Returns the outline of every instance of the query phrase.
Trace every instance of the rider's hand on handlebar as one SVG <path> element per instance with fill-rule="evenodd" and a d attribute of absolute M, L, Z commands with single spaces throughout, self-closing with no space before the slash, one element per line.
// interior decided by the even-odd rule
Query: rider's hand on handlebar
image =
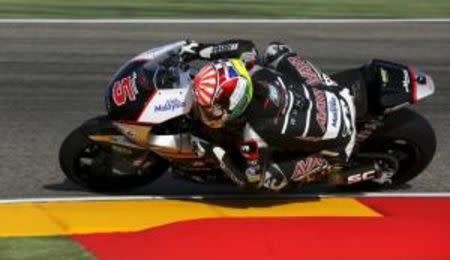
<path fill-rule="evenodd" d="M 180 56 L 182 60 L 187 62 L 197 58 L 198 57 L 198 53 L 200 46 L 200 44 L 194 41 L 188 40 L 186 40 L 186 42 L 181 48 L 179 52 L 179 56 Z"/>

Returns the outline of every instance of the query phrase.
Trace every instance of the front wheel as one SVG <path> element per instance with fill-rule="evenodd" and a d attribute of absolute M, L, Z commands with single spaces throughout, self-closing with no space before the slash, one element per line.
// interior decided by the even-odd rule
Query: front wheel
<path fill-rule="evenodd" d="M 93 191 L 108 192 L 114 192 L 125 191 L 145 185 L 159 178 L 168 169 L 168 164 L 166 161 L 149 151 L 131 149 L 113 145 L 95 142 L 88 137 L 91 135 L 121 135 L 114 127 L 106 116 L 102 116 L 87 121 L 81 126 L 69 134 L 61 145 L 59 156 L 60 165 L 62 170 L 68 179 L 83 187 Z"/>

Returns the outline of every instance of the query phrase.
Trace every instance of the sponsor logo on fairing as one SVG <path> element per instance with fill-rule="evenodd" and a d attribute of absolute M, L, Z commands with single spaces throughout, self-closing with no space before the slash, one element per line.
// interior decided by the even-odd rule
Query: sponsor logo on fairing
<path fill-rule="evenodd" d="M 136 81 L 137 75 L 134 71 L 131 76 L 126 77 L 114 82 L 113 84 L 112 91 L 112 99 L 116 106 L 120 106 L 124 105 L 127 101 L 127 100 L 131 101 L 135 101 L 136 97 L 139 93 L 138 88 L 137 90 Z"/>
<path fill-rule="evenodd" d="M 233 43 L 231 44 L 226 44 L 218 45 L 213 47 L 212 53 L 219 53 L 233 51 L 238 49 L 238 43 Z"/>
<path fill-rule="evenodd" d="M 184 108 L 186 106 L 186 102 L 185 101 L 181 101 L 177 99 L 168 99 L 165 104 L 160 104 L 155 106 L 154 111 L 155 112 L 160 112 L 173 111 L 180 108 Z"/>
<path fill-rule="evenodd" d="M 305 78 L 307 84 L 312 86 L 320 84 L 322 80 L 320 76 L 315 69 L 312 64 L 307 61 L 302 59 L 297 56 L 292 56 L 288 58 L 288 60 L 296 69 L 300 75 L 304 78 Z"/>
<path fill-rule="evenodd" d="M 316 115 L 316 121 L 324 134 L 326 130 L 327 116 L 327 112 L 326 97 L 324 91 L 313 88 L 313 93 L 315 97 L 316 109 L 317 110 Z"/>

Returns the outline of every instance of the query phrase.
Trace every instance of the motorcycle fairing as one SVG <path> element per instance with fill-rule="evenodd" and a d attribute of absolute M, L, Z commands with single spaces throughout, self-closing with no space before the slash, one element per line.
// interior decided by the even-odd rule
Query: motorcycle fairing
<path fill-rule="evenodd" d="M 416 70 L 408 66 L 392 62 L 381 60 L 373 60 L 371 65 L 378 69 L 378 83 L 375 89 L 369 90 L 378 99 L 377 105 L 380 110 L 386 113 L 402 107 L 410 103 L 416 103 L 420 100 L 434 93 L 434 84 L 431 77 L 423 73 L 417 73 Z"/>
<path fill-rule="evenodd" d="M 413 68 L 409 68 L 410 76 L 412 79 L 412 99 L 413 103 L 417 103 L 418 101 L 434 94 L 435 88 L 434 82 L 431 76 L 428 75 L 422 72 L 418 72 L 414 69 Z"/>
<path fill-rule="evenodd" d="M 145 51 L 128 61 L 115 73 L 106 90 L 105 95 L 105 101 L 108 114 L 112 120 L 118 120 L 135 121 L 139 119 L 143 112 L 143 110 L 152 98 L 156 97 L 160 93 L 156 93 L 157 89 L 154 84 L 150 84 L 153 80 L 146 70 L 146 66 L 153 63 L 157 63 L 169 56 L 171 52 L 176 53 L 184 42 L 180 41 Z M 127 94 L 128 92 L 120 86 L 120 88 L 116 90 L 118 82 L 121 82 L 125 79 L 130 79 L 134 92 L 133 98 L 128 98 Z M 180 70 L 180 86 L 185 88 L 191 86 L 186 83 L 187 81 L 188 73 Z M 125 102 L 118 105 L 115 98 L 117 93 L 125 95 Z M 144 117 L 143 122 L 147 122 Z"/>
<path fill-rule="evenodd" d="M 165 45 L 155 48 L 153 48 L 141 53 L 130 60 L 129 62 L 132 62 L 138 60 L 148 60 L 146 61 L 159 59 L 167 54 L 172 51 L 177 51 L 184 43 L 185 45 L 185 41 L 180 41 Z"/>
<path fill-rule="evenodd" d="M 177 88 L 175 89 L 160 89 L 156 91 L 147 104 L 141 114 L 137 120 L 140 123 L 159 124 L 169 120 L 176 117 L 189 113 L 191 109 L 193 101 L 193 96 L 190 88 Z"/>
<path fill-rule="evenodd" d="M 149 89 L 144 78 L 146 77 L 145 73 L 142 69 L 143 64 L 146 62 L 137 60 L 122 67 L 116 74 L 107 87 L 105 93 L 105 102 L 109 117 L 114 120 L 135 120 L 142 110 L 142 108 L 155 89 Z M 125 79 L 130 83 L 125 86 L 133 86 L 132 88 L 134 93 L 133 98 L 129 98 L 128 92 L 121 83 Z M 116 101 L 117 93 L 121 94 L 124 102 L 119 105 Z"/>

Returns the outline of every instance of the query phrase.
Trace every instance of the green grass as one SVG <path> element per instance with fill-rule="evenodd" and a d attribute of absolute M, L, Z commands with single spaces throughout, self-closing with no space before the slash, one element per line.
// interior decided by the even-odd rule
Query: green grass
<path fill-rule="evenodd" d="M 4 238 L 0 239 L 0 259 L 5 260 L 55 260 L 59 259 L 68 260 L 90 260 L 95 258 L 86 251 L 85 251 L 75 242 L 67 238 L 61 237 L 37 237 L 35 238 Z"/>
<path fill-rule="evenodd" d="M 0 0 L 0 18 L 162 18 L 166 17 L 177 18 L 183 17 L 190 18 L 231 18 L 238 17 L 261 18 L 399 18 L 419 18 L 450 17 L 450 0 L 321 0 L 194 0 L 187 1 L 181 0 L 79 0 Z"/>

